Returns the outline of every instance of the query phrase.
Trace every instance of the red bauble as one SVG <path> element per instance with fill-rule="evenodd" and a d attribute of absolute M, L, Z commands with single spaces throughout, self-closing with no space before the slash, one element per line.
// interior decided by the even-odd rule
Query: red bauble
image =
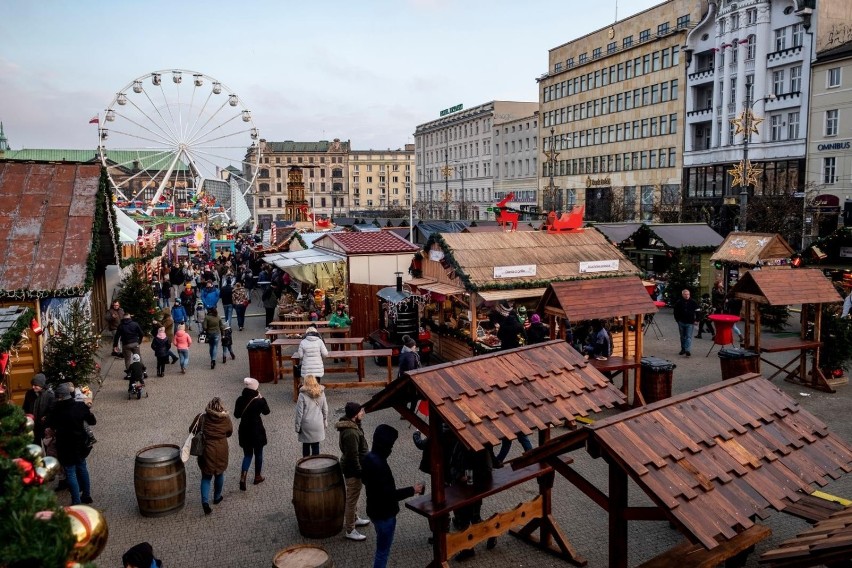
<path fill-rule="evenodd" d="M 34 485 L 40 485 L 43 481 L 41 477 L 36 474 L 35 469 L 31 463 L 21 458 L 16 458 L 12 461 L 18 466 L 22 473 L 22 480 L 25 486 Z"/>

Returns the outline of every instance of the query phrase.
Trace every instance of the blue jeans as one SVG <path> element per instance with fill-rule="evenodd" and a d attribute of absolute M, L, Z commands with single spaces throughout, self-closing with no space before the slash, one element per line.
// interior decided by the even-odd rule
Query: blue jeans
<path fill-rule="evenodd" d="M 209 348 L 209 352 L 211 361 L 215 361 L 217 356 L 218 346 L 220 339 L 220 334 L 208 334 L 206 341 L 207 341 Z"/>
<path fill-rule="evenodd" d="M 255 459 L 255 475 L 260 475 L 262 471 L 263 459 L 263 446 L 248 448 L 243 448 L 244 457 L 242 463 L 241 471 L 248 471 L 252 461 L 253 455 Z"/>
<path fill-rule="evenodd" d="M 315 443 L 302 443 L 302 449 L 303 457 L 306 457 L 310 455 L 319 455 L 319 442 Z"/>
<path fill-rule="evenodd" d="M 218 500 L 222 495 L 224 483 L 224 473 L 215 475 L 215 480 L 213 475 L 202 475 L 201 485 L 200 487 L 202 503 L 209 503 L 209 496 L 211 481 L 212 479 L 214 486 L 214 500 Z"/>
<path fill-rule="evenodd" d="M 497 462 L 502 462 L 507 456 L 510 450 L 512 444 L 512 440 L 505 439 L 501 442 L 501 446 L 496 458 Z M 527 435 L 518 433 L 517 438 L 525 452 L 532 449 L 532 444 Z"/>
<path fill-rule="evenodd" d="M 91 497 L 90 480 L 86 460 L 82 460 L 70 466 L 64 466 L 64 468 L 72 499 L 72 505 L 81 504 L 81 496 Z"/>
<path fill-rule="evenodd" d="M 244 327 L 245 320 L 246 306 L 240 305 L 236 305 L 235 310 L 237 318 L 238 327 L 241 329 Z"/>
<path fill-rule="evenodd" d="M 396 524 L 396 516 L 386 519 L 371 519 L 376 533 L 376 550 L 374 559 L 373 568 L 386 568 L 388 561 L 391 547 L 393 542 Z"/>
<path fill-rule="evenodd" d="M 190 360 L 189 351 L 188 349 L 178 349 L 178 354 L 181 368 L 183 369 L 187 368 Z"/>
<path fill-rule="evenodd" d="M 693 334 L 694 324 L 692 323 L 686 323 L 678 322 L 678 327 L 680 339 L 681 350 L 690 353 Z"/>
<path fill-rule="evenodd" d="M 234 306 L 232 305 L 234 304 L 226 304 L 228 305 L 223 305 L 224 311 L 224 321 L 228 323 L 230 326 L 231 322 L 231 318 Z"/>

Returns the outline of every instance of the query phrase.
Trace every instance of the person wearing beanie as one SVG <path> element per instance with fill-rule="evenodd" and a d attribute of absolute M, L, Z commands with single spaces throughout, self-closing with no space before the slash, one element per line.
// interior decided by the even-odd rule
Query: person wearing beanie
<path fill-rule="evenodd" d="M 530 317 L 530 325 L 526 331 L 527 339 L 527 344 L 534 344 L 546 341 L 549 337 L 549 330 L 548 326 L 542 323 L 539 314 L 535 313 Z"/>
<path fill-rule="evenodd" d="M 312 325 L 307 328 L 304 338 L 300 343 L 296 352 L 300 358 L 301 376 L 313 375 L 319 382 L 324 374 L 324 357 L 328 357 L 328 351 L 324 342 L 317 331 L 316 327 Z"/>
<path fill-rule="evenodd" d="M 240 419 L 238 434 L 238 442 L 244 453 L 241 469 L 239 487 L 242 492 L 247 490 L 247 476 L 253 457 L 255 462 L 255 474 L 253 484 L 257 485 L 266 479 L 262 476 L 263 458 L 263 449 L 267 442 L 267 437 L 261 416 L 270 414 L 270 409 L 266 400 L 258 391 L 259 383 L 256 379 L 248 377 L 243 379 L 244 389 L 235 404 L 234 417 Z"/>
<path fill-rule="evenodd" d="M 24 412 L 33 416 L 34 422 L 34 427 L 33 432 L 35 445 L 41 445 L 45 432 L 48 417 L 54 406 L 55 402 L 55 394 L 47 385 L 46 376 L 42 373 L 38 373 L 31 379 L 31 387 L 25 394 L 23 405 Z"/>
<path fill-rule="evenodd" d="M 358 541 L 366 540 L 366 536 L 357 531 L 357 527 L 365 526 L 370 524 L 369 520 L 360 518 L 357 511 L 357 506 L 363 484 L 361 479 L 362 475 L 361 461 L 367 454 L 369 450 L 368 444 L 361 425 L 364 414 L 362 406 L 356 402 L 347 402 L 344 409 L 345 416 L 339 420 L 335 426 L 339 433 L 339 446 L 341 453 L 340 464 L 345 480 L 346 495 L 344 517 L 344 534 L 347 539 Z"/>
<path fill-rule="evenodd" d="M 176 298 L 174 304 L 171 309 L 171 313 L 174 326 L 176 328 L 183 324 L 185 324 L 188 318 L 186 310 L 180 298 Z"/>
<path fill-rule="evenodd" d="M 232 361 L 235 359 L 235 354 L 232 347 L 233 343 L 232 332 L 232 328 L 226 319 L 222 319 L 223 323 L 221 334 L 222 350 L 222 360 L 223 364 L 227 363 L 227 356 L 229 352 Z"/>
<path fill-rule="evenodd" d="M 157 327 L 156 333 L 151 342 L 151 349 L 153 350 L 156 357 L 156 369 L 157 377 L 164 377 L 165 368 L 169 360 L 169 355 L 171 348 L 171 342 L 168 338 L 164 326 Z"/>
<path fill-rule="evenodd" d="M 133 354 L 131 357 L 131 364 L 128 369 L 126 378 L 129 382 L 128 388 L 128 392 L 133 392 L 133 384 L 138 382 L 141 386 L 145 386 L 146 368 L 141 361 L 141 357 L 137 354 Z"/>
<path fill-rule="evenodd" d="M 133 321 L 130 314 L 125 313 L 122 320 L 117 329 L 113 341 L 113 351 L 118 353 L 119 349 L 118 345 L 121 343 L 121 352 L 125 361 L 125 372 L 129 369 L 132 355 L 140 353 L 139 347 L 142 342 L 144 335 L 142 328 L 137 322 Z"/>
<path fill-rule="evenodd" d="M 387 460 L 398 437 L 398 430 L 386 424 L 381 424 L 374 430 L 372 449 L 362 460 L 362 480 L 366 490 L 366 511 L 375 528 L 376 536 L 376 547 L 373 568 L 386 568 L 388 561 L 396 527 L 396 517 L 400 510 L 398 502 L 417 494 L 422 495 L 425 491 L 424 483 L 417 483 L 413 486 L 397 488 L 394 477 Z"/>
<path fill-rule="evenodd" d="M 136 545 L 129 549 L 122 557 L 122 564 L 124 568 L 161 568 L 162 562 L 154 557 L 152 545 L 147 542 L 143 542 Z"/>
<path fill-rule="evenodd" d="M 65 472 L 71 496 L 72 505 L 92 503 L 90 480 L 86 459 L 91 449 L 87 444 L 88 436 L 85 424 L 94 425 L 97 421 L 86 403 L 74 399 L 74 385 L 70 383 L 61 383 L 56 390 L 56 402 L 47 422 L 48 426 L 54 430 L 56 441 L 57 457 Z"/>

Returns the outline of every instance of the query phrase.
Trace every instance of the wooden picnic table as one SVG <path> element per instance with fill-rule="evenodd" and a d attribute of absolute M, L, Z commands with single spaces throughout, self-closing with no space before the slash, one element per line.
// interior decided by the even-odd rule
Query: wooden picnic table
<path fill-rule="evenodd" d="M 289 356 L 285 356 L 283 352 L 285 347 L 297 347 L 301 342 L 303 338 L 279 338 L 272 341 L 273 357 L 274 383 L 278 384 L 279 376 L 283 381 L 284 373 L 288 370 L 287 362 L 292 360 Z M 328 338 L 323 340 L 326 345 L 333 348 L 339 345 L 344 350 L 357 347 L 363 344 L 364 337 L 350 338 L 346 337 L 344 338 Z"/>
<path fill-rule="evenodd" d="M 392 380 L 392 349 L 362 349 L 332 352 L 335 359 L 347 359 L 346 365 L 342 367 L 325 364 L 325 373 L 341 373 L 357 371 L 358 381 L 323 383 L 326 389 L 363 387 L 386 387 Z M 382 358 L 386 359 L 387 376 L 385 381 L 365 381 L 365 366 L 364 361 L 369 358 Z M 300 379 L 297 369 L 297 362 L 300 358 L 296 352 L 290 357 L 293 361 L 293 401 L 297 401 Z M 348 361 L 354 358 L 357 362 L 357 368 L 353 368 Z"/>
<path fill-rule="evenodd" d="M 326 320 L 314 321 L 308 320 L 290 320 L 286 321 L 273 321 L 268 325 L 275 328 L 282 327 L 299 327 L 306 328 L 312 325 L 316 327 L 327 327 L 330 321 Z"/>
<path fill-rule="evenodd" d="M 304 337 L 304 329 L 296 329 L 278 328 L 265 331 L 265 336 L 271 340 L 283 335 L 299 335 L 300 337 Z M 344 337 L 348 337 L 351 332 L 351 327 L 316 327 L 317 331 L 320 335 L 327 334 L 336 333 L 340 334 Z"/>
<path fill-rule="evenodd" d="M 786 373 L 784 379 L 790 382 L 799 383 L 807 382 L 807 352 L 821 347 L 823 342 L 797 337 L 787 337 L 783 338 L 761 338 L 759 345 L 759 353 L 774 353 L 790 351 L 798 351 L 799 353 L 782 366 L 776 364 L 763 357 L 759 359 L 777 370 L 766 379 L 771 380 L 782 373 Z M 799 363 L 789 371 L 787 367 Z"/>

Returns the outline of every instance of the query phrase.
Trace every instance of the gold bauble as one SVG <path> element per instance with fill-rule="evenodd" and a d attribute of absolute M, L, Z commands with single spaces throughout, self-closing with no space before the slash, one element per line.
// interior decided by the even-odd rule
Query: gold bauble
<path fill-rule="evenodd" d="M 34 429 L 35 423 L 33 416 L 29 414 L 28 414 L 26 415 L 25 416 L 25 431 L 28 433 L 33 433 Z"/>
<path fill-rule="evenodd" d="M 44 477 L 45 482 L 51 482 L 60 470 L 60 464 L 57 458 L 50 456 L 45 456 L 43 459 L 43 467 L 47 473 Z"/>
<path fill-rule="evenodd" d="M 72 533 L 75 539 L 75 544 L 67 559 L 73 562 L 91 562 L 101 553 L 106 545 L 108 537 L 108 526 L 105 518 L 100 511 L 86 505 L 73 505 L 64 508 L 70 518 Z"/>
<path fill-rule="evenodd" d="M 37 462 L 43 457 L 44 453 L 43 449 L 40 445 L 34 444 L 28 444 L 25 449 L 30 459 L 33 463 Z"/>

